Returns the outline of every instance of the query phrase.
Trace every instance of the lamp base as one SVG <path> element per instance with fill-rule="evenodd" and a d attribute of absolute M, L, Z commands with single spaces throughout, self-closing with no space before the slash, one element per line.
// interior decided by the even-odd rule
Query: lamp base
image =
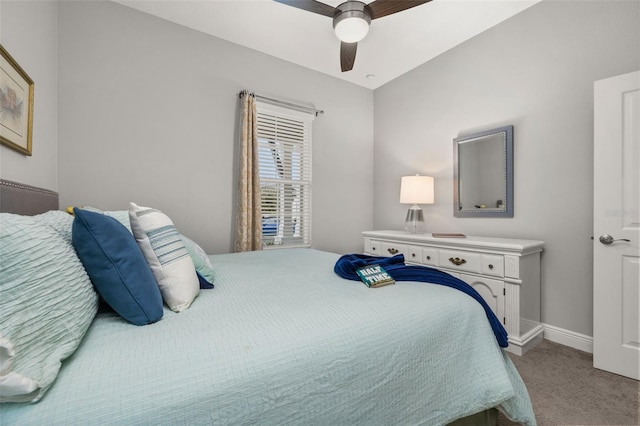
<path fill-rule="evenodd" d="M 417 233 L 426 233 L 426 225 L 424 221 L 423 213 L 422 209 L 418 206 L 414 204 L 408 211 L 406 216 L 404 229 L 408 232 L 416 234 Z"/>

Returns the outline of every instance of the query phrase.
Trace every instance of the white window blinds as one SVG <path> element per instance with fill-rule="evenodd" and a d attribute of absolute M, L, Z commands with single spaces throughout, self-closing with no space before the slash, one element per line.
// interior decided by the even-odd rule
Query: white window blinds
<path fill-rule="evenodd" d="M 279 107 L 262 102 L 256 102 L 258 135 L 262 217 L 263 248 L 298 247 L 309 247 L 311 243 L 311 204 L 312 175 L 311 171 L 312 139 L 311 125 L 315 115 Z"/>

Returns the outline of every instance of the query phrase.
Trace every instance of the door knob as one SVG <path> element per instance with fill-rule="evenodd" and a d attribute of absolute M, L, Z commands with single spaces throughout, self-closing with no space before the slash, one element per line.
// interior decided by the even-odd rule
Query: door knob
<path fill-rule="evenodd" d="M 630 240 L 628 239 L 614 239 L 611 235 L 605 234 L 601 236 L 600 235 L 599 240 L 602 244 L 609 245 L 616 241 L 621 241 L 630 242 Z"/>

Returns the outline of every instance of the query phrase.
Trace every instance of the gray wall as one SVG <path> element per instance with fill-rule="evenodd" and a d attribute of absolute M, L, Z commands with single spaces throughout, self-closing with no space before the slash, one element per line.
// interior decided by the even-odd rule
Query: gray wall
<path fill-rule="evenodd" d="M 58 51 L 57 44 L 57 3 L 48 1 L 18 2 L 1 0 L 0 5 L 0 42 L 3 46 L 25 71 L 35 83 L 34 90 L 34 112 L 32 150 L 32 156 L 26 156 L 0 144 L 0 177 L 6 179 L 50 189 L 57 190 L 57 173 L 58 169 L 57 152 L 58 147 L 57 116 L 58 89 L 57 82 Z"/>
<path fill-rule="evenodd" d="M 593 149 L 593 81 L 640 69 L 640 3 L 624 1 L 544 1 L 389 83 L 375 91 L 374 225 L 376 229 L 401 229 L 406 207 L 398 203 L 400 176 L 417 173 L 432 175 L 436 178 L 436 204 L 423 207 L 431 231 L 453 231 L 476 235 L 538 239 L 546 241 L 542 262 L 542 319 L 544 323 L 592 336 L 592 303 Z M 509 124 L 514 124 L 515 217 L 511 219 L 454 218 L 452 193 L 453 161 L 452 139 L 457 136 Z"/>
<path fill-rule="evenodd" d="M 161 209 L 169 215 L 184 234 L 193 238 L 212 254 L 231 251 L 235 190 L 238 93 L 242 89 L 295 102 L 310 103 L 326 112 L 313 123 L 313 247 L 329 251 L 350 252 L 362 250 L 360 231 L 373 227 L 373 95 L 371 91 L 119 5 L 107 2 L 65 2 L 60 4 L 59 23 L 59 188 L 63 205 L 91 205 L 110 210 L 127 209 L 129 201 Z"/>

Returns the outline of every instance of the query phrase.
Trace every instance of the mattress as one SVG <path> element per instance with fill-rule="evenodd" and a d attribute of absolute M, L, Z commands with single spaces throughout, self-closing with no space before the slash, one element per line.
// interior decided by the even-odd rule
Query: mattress
<path fill-rule="evenodd" d="M 141 327 L 133 326 L 111 312 L 99 312 L 77 351 L 64 363 L 56 381 L 41 401 L 34 404 L 0 404 L 0 417 L 3 425 L 141 424 L 240 425 L 443 425 L 494 406 L 500 408 L 508 417 L 526 425 L 536 424 L 527 391 L 513 364 L 498 345 L 481 306 L 470 297 L 451 288 L 419 282 L 402 282 L 376 289 L 337 277 L 332 268 L 340 255 L 308 249 L 287 249 L 210 256 L 216 273 L 214 290 L 203 290 L 189 309 L 178 314 L 166 308 L 161 322 Z"/>

